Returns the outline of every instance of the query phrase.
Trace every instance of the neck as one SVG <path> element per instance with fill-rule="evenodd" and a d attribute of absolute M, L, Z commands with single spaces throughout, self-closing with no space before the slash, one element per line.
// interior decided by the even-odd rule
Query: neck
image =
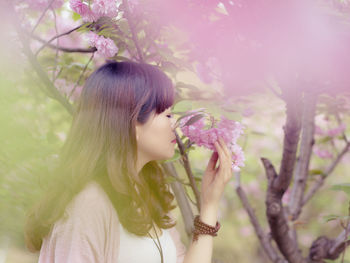
<path fill-rule="evenodd" d="M 149 160 L 145 158 L 140 154 L 139 153 L 138 158 L 136 164 L 137 173 L 139 173 L 141 171 L 145 164 L 146 164 L 151 160 Z"/>

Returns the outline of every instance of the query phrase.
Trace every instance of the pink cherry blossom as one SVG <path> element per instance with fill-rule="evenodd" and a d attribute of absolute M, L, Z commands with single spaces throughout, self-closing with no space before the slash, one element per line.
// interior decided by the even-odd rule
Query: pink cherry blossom
<path fill-rule="evenodd" d="M 327 131 L 327 135 L 331 137 L 335 137 L 341 134 L 345 131 L 346 127 L 347 126 L 343 123 L 341 123 L 338 127 L 331 129 Z"/>
<path fill-rule="evenodd" d="M 325 133 L 322 128 L 317 125 L 315 125 L 315 134 L 317 135 L 321 135 L 321 136 L 325 135 Z"/>
<path fill-rule="evenodd" d="M 84 22 L 92 22 L 96 20 L 97 19 L 95 15 L 87 4 L 82 2 L 82 0 L 70 0 L 70 6 L 72 10 L 80 15 L 81 15 L 82 18 Z"/>
<path fill-rule="evenodd" d="M 331 159 L 333 158 L 333 154 L 327 150 L 326 149 L 322 149 L 318 147 L 314 147 L 313 151 L 319 158 L 326 159 Z"/>
<path fill-rule="evenodd" d="M 118 52 L 118 49 L 113 40 L 109 38 L 105 38 L 104 36 L 100 36 L 93 32 L 89 32 L 87 36 L 90 46 L 96 47 L 97 51 L 97 54 L 107 58 L 112 57 Z"/>
<path fill-rule="evenodd" d="M 202 146 L 206 148 L 211 150 L 216 151 L 214 143 L 220 138 L 224 140 L 232 154 L 232 168 L 238 171 L 244 164 L 245 159 L 243 151 L 241 147 L 237 144 L 237 140 L 242 133 L 243 135 L 243 126 L 238 122 L 230 120 L 222 116 L 220 121 L 216 123 L 216 121 L 212 122 L 210 126 L 211 128 L 206 129 L 206 124 L 204 118 L 202 118 L 189 125 L 186 125 L 189 120 L 197 114 L 193 114 L 184 118 L 180 122 L 180 126 L 183 133 L 186 136 L 194 143 L 199 146 Z"/>
<path fill-rule="evenodd" d="M 30 8 L 41 11 L 46 9 L 49 5 L 51 2 L 51 0 L 27 0 L 27 2 Z M 63 5 L 64 1 L 65 0 L 54 0 L 51 5 L 51 8 L 54 9 L 60 8 Z"/>
<path fill-rule="evenodd" d="M 326 130 L 324 130 L 320 127 L 316 125 L 315 126 L 315 134 L 317 135 L 324 136 L 335 137 L 343 133 L 346 129 L 346 125 L 345 123 L 341 123 L 338 127 Z"/>
<path fill-rule="evenodd" d="M 247 117 L 252 117 L 250 116 L 254 115 L 255 112 L 254 111 L 252 108 L 246 108 L 242 111 L 241 115 L 242 113 L 242 116 Z"/>
<path fill-rule="evenodd" d="M 117 12 L 117 7 L 116 0 L 94 0 L 93 4 L 92 5 L 92 10 L 95 15 L 99 17 L 105 16 L 112 17 L 112 18 L 117 16 L 118 10 Z"/>

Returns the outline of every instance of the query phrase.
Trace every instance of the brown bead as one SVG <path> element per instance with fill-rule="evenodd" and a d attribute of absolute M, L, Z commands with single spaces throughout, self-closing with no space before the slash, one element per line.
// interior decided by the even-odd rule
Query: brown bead
<path fill-rule="evenodd" d="M 198 240 L 198 236 L 202 234 L 202 235 L 205 234 L 213 236 L 217 236 L 217 233 L 221 226 L 219 222 L 216 222 L 216 223 L 215 227 L 208 225 L 201 221 L 199 215 L 197 215 L 194 220 L 193 240 L 194 241 Z"/>

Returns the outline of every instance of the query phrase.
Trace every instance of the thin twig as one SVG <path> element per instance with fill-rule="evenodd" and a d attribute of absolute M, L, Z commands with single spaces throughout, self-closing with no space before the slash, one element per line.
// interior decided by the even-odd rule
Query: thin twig
<path fill-rule="evenodd" d="M 50 9 L 52 5 L 55 0 L 51 0 L 47 7 L 45 9 L 36 23 L 33 28 L 31 32 L 31 34 L 33 34 L 35 30 L 40 23 L 43 18 L 48 10 L 49 9 Z"/>
<path fill-rule="evenodd" d="M 250 221 L 253 226 L 262 247 L 269 258 L 272 262 L 286 262 L 285 260 L 280 257 L 275 249 L 272 245 L 271 242 L 271 238 L 269 238 L 267 234 L 263 231 L 261 226 L 258 220 L 252 207 L 251 206 L 244 190 L 241 186 L 240 177 L 240 173 L 238 172 L 234 175 L 236 175 L 236 192 L 241 202 L 249 217 Z"/>
<path fill-rule="evenodd" d="M 171 182 L 171 187 L 174 193 L 184 221 L 185 228 L 187 235 L 189 239 L 192 233 L 194 215 L 188 200 L 186 197 L 186 191 L 182 185 L 178 182 Z M 175 178 L 178 178 L 178 176 L 175 168 L 173 164 L 174 163 L 163 163 L 162 165 L 166 172 L 168 174 Z"/>
<path fill-rule="evenodd" d="M 54 40 L 58 38 L 63 36 L 68 35 L 73 32 L 77 30 L 83 26 L 85 24 L 81 24 L 83 25 L 80 25 L 68 31 L 61 34 L 57 35 L 53 37 L 43 45 L 37 50 L 34 56 L 37 57 L 41 50 L 45 48 L 48 45 Z"/>
<path fill-rule="evenodd" d="M 57 63 L 59 51 L 59 49 L 56 49 L 56 51 L 54 63 L 54 67 L 52 73 L 52 82 L 55 83 L 56 77 L 55 78 L 56 74 L 57 66 L 58 63 Z M 54 10 L 52 10 L 54 17 L 54 24 L 56 35 L 58 34 L 57 21 L 57 19 L 56 14 Z M 57 38 L 57 46 L 59 46 L 59 38 Z"/>
<path fill-rule="evenodd" d="M 138 61 L 143 63 L 144 61 L 143 53 L 142 52 L 137 39 L 136 29 L 134 24 L 131 18 L 129 5 L 127 0 L 123 0 L 123 5 L 125 9 L 125 13 L 128 24 L 132 35 L 132 39 L 136 48 L 139 57 Z"/>
<path fill-rule="evenodd" d="M 344 242 L 347 242 L 349 234 L 350 218 L 350 203 L 349 201 L 348 214 L 347 221 L 345 231 L 345 237 Z M 344 259 L 346 251 L 347 246 L 345 246 L 342 255 L 341 263 L 345 262 L 344 261 Z"/>
<path fill-rule="evenodd" d="M 93 52 L 85 66 L 84 67 L 83 71 L 82 72 L 79 77 L 79 78 L 75 84 L 68 97 L 68 99 L 70 99 L 76 89 L 76 88 L 80 82 L 88 66 L 92 60 L 94 56 L 95 52 L 94 54 Z"/>
<path fill-rule="evenodd" d="M 338 123 L 338 125 L 341 125 L 342 124 L 341 119 L 339 115 L 339 111 L 338 113 L 337 111 L 335 115 Z M 345 133 L 345 131 L 343 131 L 342 134 L 342 136 L 345 142 L 347 143 L 349 142 L 347 137 Z"/>

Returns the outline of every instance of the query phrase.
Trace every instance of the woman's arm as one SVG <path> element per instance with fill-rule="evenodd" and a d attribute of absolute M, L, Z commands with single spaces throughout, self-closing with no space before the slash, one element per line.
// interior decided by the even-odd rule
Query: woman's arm
<path fill-rule="evenodd" d="M 212 257 L 213 243 L 213 236 L 209 235 L 199 235 L 198 240 L 194 242 L 192 241 L 188 249 L 184 259 L 184 263 L 207 263 L 211 262 Z M 215 226 L 217 219 L 217 209 L 213 208 L 207 208 L 203 207 L 200 216 L 201 221 L 211 226 Z"/>
<path fill-rule="evenodd" d="M 217 150 L 212 156 L 209 163 L 202 180 L 201 195 L 201 207 L 200 217 L 201 221 L 214 227 L 217 221 L 218 205 L 224 190 L 224 188 L 232 176 L 231 163 L 231 155 L 223 140 L 220 139 L 215 145 Z M 210 263 L 212 258 L 213 242 L 213 236 L 209 235 L 199 235 L 197 241 L 192 241 L 186 253 L 183 263 Z M 216 169 L 216 164 L 219 159 L 220 164 Z"/>

